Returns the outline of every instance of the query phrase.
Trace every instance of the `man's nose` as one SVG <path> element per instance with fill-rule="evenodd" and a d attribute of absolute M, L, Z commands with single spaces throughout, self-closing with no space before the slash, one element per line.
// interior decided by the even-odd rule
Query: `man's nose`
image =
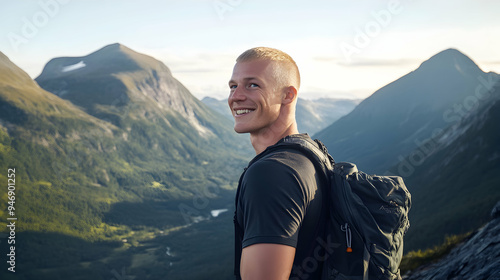
<path fill-rule="evenodd" d="M 237 101 L 242 101 L 246 99 L 246 95 L 243 88 L 241 86 L 237 86 L 231 93 L 229 99 L 230 102 Z"/>

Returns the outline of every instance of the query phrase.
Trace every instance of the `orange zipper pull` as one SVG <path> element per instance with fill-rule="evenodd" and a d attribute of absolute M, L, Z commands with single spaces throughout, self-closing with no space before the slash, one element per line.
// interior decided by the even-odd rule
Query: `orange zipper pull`
<path fill-rule="evenodd" d="M 351 245 L 352 238 L 351 233 L 351 231 L 348 223 L 344 223 L 346 224 L 343 226 L 341 226 L 341 230 L 346 232 L 346 239 L 347 247 L 346 252 L 351 253 L 353 251 Z"/>

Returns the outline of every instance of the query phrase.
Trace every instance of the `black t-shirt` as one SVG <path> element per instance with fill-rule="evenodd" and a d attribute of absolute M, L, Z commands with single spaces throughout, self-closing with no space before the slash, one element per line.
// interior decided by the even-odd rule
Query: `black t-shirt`
<path fill-rule="evenodd" d="M 322 265 L 318 249 L 322 248 L 318 236 L 323 232 L 321 221 L 325 220 L 323 208 L 323 199 L 322 190 L 323 178 L 321 174 L 317 173 L 312 162 L 305 155 L 298 151 L 284 148 L 273 152 L 265 151 L 251 161 L 240 182 L 237 200 L 236 221 L 243 232 L 235 245 L 241 248 L 260 243 L 268 243 L 288 245 L 297 249 L 290 279 L 319 279 Z M 310 137 L 304 134 L 290 136 L 293 137 Z"/>

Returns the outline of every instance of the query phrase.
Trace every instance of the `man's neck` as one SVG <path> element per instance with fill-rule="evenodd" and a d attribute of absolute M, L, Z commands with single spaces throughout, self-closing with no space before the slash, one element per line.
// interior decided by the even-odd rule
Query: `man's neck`
<path fill-rule="evenodd" d="M 268 147 L 273 145 L 283 138 L 287 136 L 299 133 L 296 123 L 293 123 L 289 128 L 281 132 L 268 131 L 265 133 L 261 133 L 257 135 L 251 133 L 250 138 L 252 145 L 257 155 L 264 151 Z"/>

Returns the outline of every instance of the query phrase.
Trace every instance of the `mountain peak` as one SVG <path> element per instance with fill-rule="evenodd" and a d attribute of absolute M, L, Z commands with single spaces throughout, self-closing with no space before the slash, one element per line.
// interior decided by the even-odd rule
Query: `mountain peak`
<path fill-rule="evenodd" d="M 105 46 L 101 48 L 96 51 L 92 52 L 90 55 L 100 54 L 105 53 L 110 54 L 108 53 L 119 52 L 124 52 L 124 50 L 130 50 L 130 49 L 123 45 L 119 43 L 113 43 L 115 44 L 110 44 Z"/>
<path fill-rule="evenodd" d="M 122 46 L 125 47 L 125 46 L 117 42 L 117 43 L 110 44 L 102 48 L 121 48 Z"/>
<path fill-rule="evenodd" d="M 384 172 L 398 161 L 398 156 L 414 151 L 417 142 L 430 137 L 436 129 L 441 129 L 449 125 L 451 121 L 448 114 L 457 112 L 453 104 L 469 104 L 470 97 L 481 96 L 490 89 L 479 83 L 483 79 L 489 81 L 497 79 L 497 75 L 484 73 L 470 58 L 455 49 L 447 49 L 433 56 L 421 64 L 420 67 L 378 90 L 362 102 L 349 114 L 340 119 L 329 127 L 314 136 L 321 139 L 330 150 L 337 154 L 336 157 L 345 161 L 356 161 L 358 166 L 370 172 Z M 378 135 L 378 140 L 368 141 L 374 135 Z"/>
<path fill-rule="evenodd" d="M 112 75 L 124 72 L 133 72 L 143 70 L 151 71 L 156 70 L 171 75 L 171 73 L 167 66 L 152 57 L 138 53 L 127 47 L 119 43 L 115 43 L 106 46 L 88 55 L 79 57 L 61 57 L 52 59 L 44 68 L 40 76 L 35 79 L 40 82 L 48 78 L 75 76 L 92 73 L 92 75 Z"/>
<path fill-rule="evenodd" d="M 433 56 L 447 55 L 460 56 L 465 56 L 464 54 L 457 49 L 455 48 L 449 48 L 440 52 Z"/>
<path fill-rule="evenodd" d="M 201 115 L 208 115 L 202 103 L 198 100 L 178 81 L 173 77 L 168 67 L 160 61 L 150 56 L 139 53 L 119 43 L 115 43 L 106 46 L 88 55 L 80 57 L 64 57 L 52 59 L 45 67 L 42 73 L 36 80 L 41 87 L 85 109 L 87 113 L 103 119 L 112 119 L 117 126 L 122 119 L 131 116 L 135 118 L 157 118 L 169 122 L 165 117 L 165 112 L 175 112 L 184 118 L 203 135 L 214 135 L 209 127 L 204 125 L 211 122 L 204 119 Z M 116 116 L 115 110 L 121 110 L 120 118 Z"/>
<path fill-rule="evenodd" d="M 477 73 L 477 71 L 481 71 L 479 67 L 467 56 L 458 50 L 454 48 L 449 48 L 438 53 L 422 63 L 419 68 L 425 71 L 439 71 L 439 72 L 452 70 L 460 72 L 462 74 L 466 74 Z"/>
<path fill-rule="evenodd" d="M 124 45 L 119 43 L 114 43 L 105 46 L 98 50 L 90 54 L 89 56 L 93 55 L 95 56 L 99 55 L 100 56 L 104 56 L 102 55 L 108 56 L 114 53 L 115 54 L 123 54 L 129 56 L 135 56 L 139 55 L 140 56 L 146 56 L 148 55 L 140 54 L 136 52 Z"/>
<path fill-rule="evenodd" d="M 459 62 L 464 63 L 475 64 L 468 56 L 461 52 L 457 49 L 453 48 L 449 48 L 447 49 L 442 51 L 436 54 L 429 59 L 430 60 L 440 60 L 444 62 Z"/>

